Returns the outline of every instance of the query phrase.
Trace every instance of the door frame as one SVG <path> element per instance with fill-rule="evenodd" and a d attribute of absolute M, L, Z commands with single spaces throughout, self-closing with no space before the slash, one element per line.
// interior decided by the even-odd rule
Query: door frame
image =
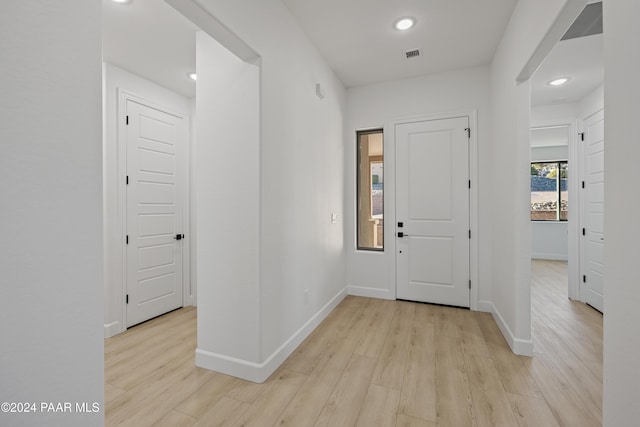
<path fill-rule="evenodd" d="M 117 90 L 117 199 L 118 203 L 117 214 L 117 228 L 122 239 L 122 243 L 120 246 L 119 265 L 115 266 L 121 278 L 121 299 L 121 324 L 126 331 L 126 300 L 127 288 L 126 231 L 127 205 L 126 182 L 127 169 L 126 124 L 126 106 L 128 101 L 139 103 L 171 114 L 185 121 L 186 131 L 186 138 L 182 163 L 179 167 L 183 172 L 178 181 L 183 193 L 182 202 L 182 216 L 183 228 L 188 244 L 183 245 L 183 266 L 182 270 L 183 296 L 183 306 L 191 306 L 196 304 L 195 267 L 191 262 L 195 249 L 195 241 L 191 226 L 194 222 L 191 216 L 192 195 L 191 190 L 192 162 L 191 125 L 190 114 L 183 112 L 179 112 L 169 107 L 156 103 L 120 87 Z"/>
<path fill-rule="evenodd" d="M 477 109 L 460 110 L 396 118 L 391 120 L 384 126 L 385 180 L 385 206 L 394 207 L 390 209 L 385 209 L 385 223 L 390 225 L 385 227 L 385 252 L 387 251 L 388 275 L 387 280 L 393 293 L 393 299 L 397 298 L 396 227 L 396 161 L 395 154 L 396 146 L 395 129 L 396 125 L 427 121 L 464 117 L 468 118 L 471 131 L 469 142 L 469 178 L 472 184 L 469 194 L 469 222 L 471 230 L 469 276 L 471 280 L 470 301 L 470 310 L 490 312 L 492 308 L 490 301 L 481 301 L 479 294 L 479 212 L 478 208 L 479 192 L 478 149 L 478 130 Z"/>
<path fill-rule="evenodd" d="M 587 253 L 587 239 L 580 234 L 580 228 L 587 228 L 587 211 L 588 187 L 580 191 L 580 220 L 578 226 L 578 262 L 579 262 L 577 274 L 578 285 L 580 291 L 578 300 L 586 304 L 587 284 L 579 279 L 586 273 L 588 262 L 586 257 Z M 587 149 L 587 139 L 578 142 L 579 148 L 577 154 L 580 160 L 580 180 L 586 182 L 587 178 L 586 171 L 588 150 Z M 589 114 L 580 120 L 580 132 L 586 135 L 586 123 L 599 114 L 604 114 L 604 106 Z M 606 181 L 606 169 L 605 172 L 604 170 Z M 605 146 L 606 144 L 606 136 L 605 138 Z"/>
<path fill-rule="evenodd" d="M 570 170 L 568 185 L 569 201 L 570 201 L 567 224 L 568 236 L 568 298 L 575 300 L 582 301 L 581 284 L 579 280 L 580 267 L 581 263 L 580 246 L 580 230 L 582 219 L 582 198 L 579 189 L 579 183 L 582 178 L 582 163 L 580 155 L 581 145 L 578 140 L 578 122 L 576 118 L 572 117 L 559 117 L 554 119 L 542 120 L 532 120 L 530 123 L 530 129 L 560 126 L 567 126 L 569 134 L 568 149 L 568 162 Z M 571 173 L 572 169 L 578 173 Z M 570 208 L 573 204 L 574 208 Z"/>

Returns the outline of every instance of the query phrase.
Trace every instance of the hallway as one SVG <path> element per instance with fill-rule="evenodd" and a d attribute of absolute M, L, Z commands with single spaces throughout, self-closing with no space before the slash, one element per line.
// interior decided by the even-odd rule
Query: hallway
<path fill-rule="evenodd" d="M 105 341 L 106 425 L 159 426 L 270 426 L 275 425 L 308 426 L 443 426 L 541 426 L 567 425 L 598 426 L 601 419 L 602 337 L 602 315 L 589 307 L 566 299 L 566 263 L 534 261 L 532 265 L 532 282 L 534 358 L 513 356 L 490 314 L 460 309 L 399 301 L 389 301 L 348 296 L 264 384 L 255 384 L 195 367 L 193 362 L 196 343 L 195 308 L 181 309 L 131 329 L 125 333 Z"/>

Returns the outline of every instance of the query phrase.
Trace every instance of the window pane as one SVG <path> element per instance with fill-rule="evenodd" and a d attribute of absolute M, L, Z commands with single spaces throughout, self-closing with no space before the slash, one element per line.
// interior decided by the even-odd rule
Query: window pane
<path fill-rule="evenodd" d="M 558 163 L 531 163 L 531 220 L 558 220 L 558 190 L 559 186 L 558 173 Z"/>
<path fill-rule="evenodd" d="M 565 161 L 564 163 L 560 163 L 561 179 L 560 185 L 561 187 L 561 197 L 560 220 L 568 220 L 568 180 L 569 176 L 568 165 Z"/>
<path fill-rule="evenodd" d="M 384 225 L 383 216 L 384 212 L 383 201 L 384 174 L 383 169 L 383 137 L 382 130 L 366 131 L 357 133 L 357 208 L 357 249 L 372 250 L 383 250 Z"/>

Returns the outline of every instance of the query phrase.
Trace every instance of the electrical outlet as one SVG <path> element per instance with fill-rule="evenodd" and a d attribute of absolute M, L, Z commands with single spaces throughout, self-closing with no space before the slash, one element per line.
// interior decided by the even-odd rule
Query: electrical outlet
<path fill-rule="evenodd" d="M 304 303 L 307 304 L 308 304 L 309 300 L 309 291 L 307 288 L 304 292 Z"/>
<path fill-rule="evenodd" d="M 336 224 L 338 221 L 338 215 L 335 213 L 331 213 L 331 224 Z"/>

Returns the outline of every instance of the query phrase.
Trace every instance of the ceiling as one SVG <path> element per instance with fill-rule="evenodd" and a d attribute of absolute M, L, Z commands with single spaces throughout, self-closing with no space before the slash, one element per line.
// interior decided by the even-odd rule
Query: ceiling
<path fill-rule="evenodd" d="M 282 0 L 347 87 L 417 76 L 489 63 L 517 0 Z M 125 5 L 103 0 L 103 56 L 106 61 L 155 82 L 187 97 L 195 97 L 195 83 L 186 76 L 188 72 L 195 70 L 195 33 L 198 28 L 162 0 L 134 0 Z M 602 34 L 560 41 L 531 80 L 533 105 L 576 102 L 603 82 Z M 414 16 L 418 23 L 406 33 L 393 29 L 394 21 L 401 16 Z M 547 82 L 558 76 L 568 76 L 572 79 L 563 87 L 550 87 Z M 422 51 L 419 57 L 406 60 L 405 51 L 418 48 Z"/>
<path fill-rule="evenodd" d="M 603 46 L 603 34 L 589 36 L 560 41 L 550 53 L 531 79 L 532 106 L 577 102 L 603 83 L 604 77 Z M 548 85 L 549 81 L 562 77 L 569 77 L 570 79 L 566 84 L 556 87 Z"/>
<path fill-rule="evenodd" d="M 348 87 L 364 85 L 378 82 L 412 77 L 490 63 L 517 0 L 331 0 L 282 0 L 286 5 L 343 83 Z M 394 21 L 406 15 L 416 18 L 416 25 L 405 33 L 393 28 Z M 421 56 L 406 60 L 405 51 L 421 49 Z"/>
<path fill-rule="evenodd" d="M 103 57 L 105 61 L 159 84 L 187 97 L 195 97 L 195 82 L 188 78 L 187 74 L 195 70 L 195 33 L 198 28 L 162 0 L 134 0 L 127 4 L 118 4 L 108 0 L 103 0 Z"/>

